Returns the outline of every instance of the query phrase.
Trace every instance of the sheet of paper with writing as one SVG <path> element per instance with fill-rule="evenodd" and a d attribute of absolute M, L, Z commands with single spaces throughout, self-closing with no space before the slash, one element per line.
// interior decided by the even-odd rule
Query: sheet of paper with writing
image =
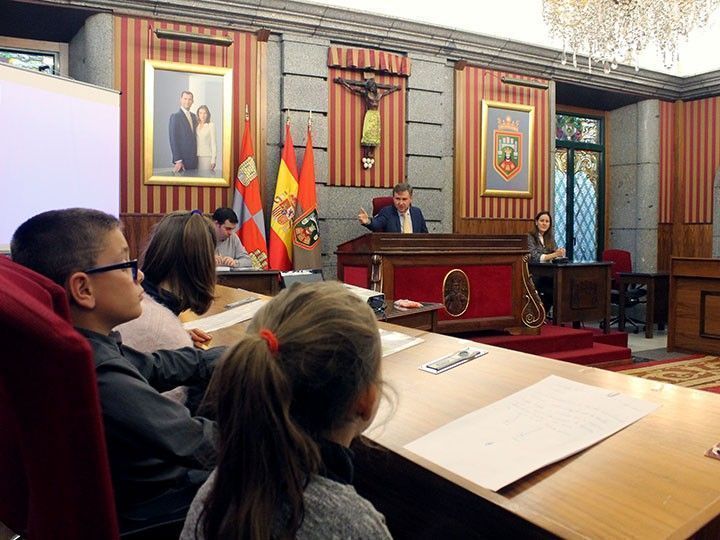
<path fill-rule="evenodd" d="M 256 299 L 258 300 L 229 309 L 217 314 L 189 321 L 183 324 L 186 330 L 197 328 L 206 332 L 212 332 L 251 319 L 255 314 L 268 300 Z"/>
<path fill-rule="evenodd" d="M 492 404 L 464 416 L 408 444 L 407 449 L 485 488 L 496 491 L 530 473 L 591 446 L 637 421 L 656 409 L 660 405 L 606 389 L 580 383 L 552 375 L 537 383 Z"/>

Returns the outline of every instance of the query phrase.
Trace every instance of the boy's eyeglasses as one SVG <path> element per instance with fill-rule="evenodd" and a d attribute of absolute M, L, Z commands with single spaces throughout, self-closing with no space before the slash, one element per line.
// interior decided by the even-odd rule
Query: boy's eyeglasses
<path fill-rule="evenodd" d="M 129 261 L 108 265 L 95 267 L 82 271 L 87 274 L 102 273 L 122 269 L 130 268 L 131 270 L 133 281 L 137 282 L 138 270 L 138 263 L 137 258 Z"/>

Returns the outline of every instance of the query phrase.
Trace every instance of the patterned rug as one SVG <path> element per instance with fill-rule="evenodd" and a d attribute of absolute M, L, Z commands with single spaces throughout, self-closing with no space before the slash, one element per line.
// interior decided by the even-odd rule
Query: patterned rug
<path fill-rule="evenodd" d="M 642 364 L 627 364 L 623 366 L 616 366 L 610 369 L 626 374 L 666 383 L 713 392 L 720 393 L 720 358 L 715 356 L 705 356 L 699 357 L 696 356 L 679 360 L 670 360 L 650 362 Z"/>

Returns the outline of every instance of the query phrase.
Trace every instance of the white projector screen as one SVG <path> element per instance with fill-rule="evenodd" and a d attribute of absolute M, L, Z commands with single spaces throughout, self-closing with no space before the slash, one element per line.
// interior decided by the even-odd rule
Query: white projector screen
<path fill-rule="evenodd" d="M 0 118 L 3 122 L 0 149 L 0 251 L 7 251 L 14 230 L 29 217 L 45 210 L 73 207 L 85 207 L 99 209 L 117 217 L 119 213 L 120 96 L 117 92 L 42 73 L 0 65 Z"/>

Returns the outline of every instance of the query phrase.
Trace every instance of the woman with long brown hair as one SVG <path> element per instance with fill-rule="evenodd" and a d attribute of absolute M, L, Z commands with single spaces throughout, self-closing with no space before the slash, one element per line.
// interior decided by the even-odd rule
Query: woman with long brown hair
<path fill-rule="evenodd" d="M 188 309 L 198 314 L 204 314 L 212 304 L 216 279 L 214 252 L 215 246 L 214 226 L 210 220 L 197 211 L 179 211 L 166 214 L 155 227 L 150 240 L 142 256 L 140 265 L 145 277 L 142 283 L 145 294 L 142 303 L 143 314 L 138 318 L 117 327 L 125 344 L 140 351 L 149 352 L 161 349 L 172 349 L 210 341 L 210 336 L 198 331 L 188 333 L 182 326 L 178 318 L 179 313 Z"/>
<path fill-rule="evenodd" d="M 353 469 L 350 442 L 369 426 L 375 416 L 381 389 L 381 345 L 375 317 L 367 304 L 338 283 L 296 284 L 273 299 L 256 314 L 243 338 L 219 361 L 210 384 L 207 400 L 217 417 L 219 435 L 217 468 L 195 497 L 180 539 L 359 538 L 390 538 L 384 519 L 352 486 Z"/>

